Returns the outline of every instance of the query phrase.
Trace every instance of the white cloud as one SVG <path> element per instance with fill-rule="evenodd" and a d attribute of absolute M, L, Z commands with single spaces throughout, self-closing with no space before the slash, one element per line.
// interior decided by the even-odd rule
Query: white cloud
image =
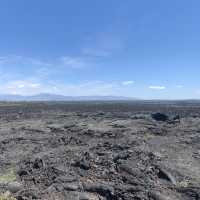
<path fill-rule="evenodd" d="M 15 79 L 15 77 L 20 79 L 23 78 L 24 71 L 28 71 L 29 70 L 32 75 L 30 76 L 34 76 L 44 80 L 44 79 L 48 79 L 51 75 L 60 75 L 67 72 L 67 69 L 78 69 L 87 68 L 93 66 L 95 66 L 95 63 L 90 59 L 85 56 L 75 57 L 77 56 L 67 56 L 59 57 L 49 60 L 48 61 L 31 57 L 20 56 L 16 55 L 9 55 L 7 56 L 0 56 L 0 72 L 1 78 L 7 74 L 11 77 Z M 18 72 L 11 74 L 11 72 L 13 69 Z"/>
<path fill-rule="evenodd" d="M 20 84 L 16 86 L 19 88 L 24 88 L 26 86 L 24 84 Z"/>
<path fill-rule="evenodd" d="M 130 81 L 123 81 L 121 84 L 125 86 L 128 85 L 134 84 L 134 81 L 128 80 Z"/>
<path fill-rule="evenodd" d="M 87 56 L 102 57 L 106 57 L 111 55 L 111 52 L 109 50 L 103 49 L 98 49 L 92 48 L 86 47 L 88 48 L 83 48 L 82 51 L 83 54 Z"/>
<path fill-rule="evenodd" d="M 7 57 L 5 57 L 1 56 L 0 59 L 0 64 L 4 64 L 8 62 L 8 61 Z"/>
<path fill-rule="evenodd" d="M 149 86 L 149 89 L 158 90 L 163 90 L 167 88 L 164 86 Z"/>
<path fill-rule="evenodd" d="M 51 66 L 51 64 L 42 60 L 35 58 L 28 57 L 16 55 L 7 55 L 9 56 L 4 56 L 0 57 L 0 65 L 17 64 L 28 65 L 39 66 L 48 67 L 46 66 Z"/>
<path fill-rule="evenodd" d="M 183 88 L 183 85 L 176 85 L 176 88 Z"/>
<path fill-rule="evenodd" d="M 5 94 L 12 94 L 29 95 L 36 94 L 41 92 L 45 89 L 44 88 L 40 83 L 33 82 L 28 80 L 16 80 L 14 81 L 9 81 L 5 83 L 0 85 L 0 93 Z"/>
<path fill-rule="evenodd" d="M 79 68 L 83 68 L 86 67 L 86 63 L 83 59 L 76 57 L 63 56 L 62 58 L 61 56 L 61 65 L 62 65 L 72 68 L 77 68 L 75 69 Z"/>
<path fill-rule="evenodd" d="M 117 92 L 121 89 L 119 84 L 110 82 L 97 81 L 85 82 L 77 84 L 68 84 L 53 82 L 44 83 L 32 81 L 30 80 L 16 80 L 12 81 L 9 81 L 5 83 L 0 85 L 0 94 L 8 94 L 29 95 L 34 95 L 40 93 L 49 93 L 66 95 L 71 96 L 80 96 L 99 95 L 117 95 L 121 93 Z"/>
<path fill-rule="evenodd" d="M 42 84 L 36 83 L 31 83 L 29 86 L 33 88 L 39 88 L 41 85 Z"/>
<path fill-rule="evenodd" d="M 81 96 L 98 95 L 111 95 L 118 94 L 116 91 L 118 90 L 118 86 L 116 83 L 112 83 L 100 81 L 88 81 L 90 82 L 85 82 L 77 84 L 55 84 L 54 87 L 55 88 L 57 93 L 72 96 Z"/>

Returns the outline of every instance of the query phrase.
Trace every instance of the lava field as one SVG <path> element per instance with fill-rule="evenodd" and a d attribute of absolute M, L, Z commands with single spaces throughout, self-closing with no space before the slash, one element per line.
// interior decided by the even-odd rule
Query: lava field
<path fill-rule="evenodd" d="M 200 102 L 165 102 L 137 101 L 135 102 L 40 102 L 34 103 L 20 102 L 0 103 L 0 194 L 9 193 L 10 199 L 24 200 L 28 199 L 55 200 L 179 200 L 200 200 Z"/>

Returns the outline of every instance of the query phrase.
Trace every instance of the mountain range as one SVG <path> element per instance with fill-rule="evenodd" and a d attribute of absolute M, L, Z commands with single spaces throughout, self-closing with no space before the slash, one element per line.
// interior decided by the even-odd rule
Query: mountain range
<path fill-rule="evenodd" d="M 40 94 L 30 96 L 16 95 L 8 94 L 4 94 L 0 95 L 0 101 L 112 101 L 117 100 L 121 101 L 126 100 L 138 100 L 135 98 L 120 96 L 68 96 L 55 94 L 43 93 L 42 93 Z"/>

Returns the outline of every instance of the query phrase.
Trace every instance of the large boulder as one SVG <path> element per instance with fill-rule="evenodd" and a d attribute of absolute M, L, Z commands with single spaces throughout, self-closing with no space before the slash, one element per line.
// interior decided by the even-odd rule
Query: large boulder
<path fill-rule="evenodd" d="M 151 116 L 154 120 L 159 121 L 167 121 L 169 118 L 166 114 L 162 113 L 158 113 L 160 112 L 151 114 Z"/>

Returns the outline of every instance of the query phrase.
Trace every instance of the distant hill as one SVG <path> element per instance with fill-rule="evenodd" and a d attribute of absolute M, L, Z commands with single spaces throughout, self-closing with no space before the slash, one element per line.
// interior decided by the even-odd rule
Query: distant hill
<path fill-rule="evenodd" d="M 40 94 L 39 94 L 31 96 L 13 95 L 8 94 L 2 95 L 0 95 L 0 101 L 99 101 L 112 101 L 116 100 L 120 101 L 127 100 L 137 100 L 139 99 L 129 97 L 117 96 L 67 96 L 54 94 L 42 93 Z"/>

